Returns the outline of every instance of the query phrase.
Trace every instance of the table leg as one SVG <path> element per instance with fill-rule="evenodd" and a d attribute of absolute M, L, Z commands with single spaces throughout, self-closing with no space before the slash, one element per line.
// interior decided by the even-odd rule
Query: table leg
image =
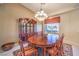
<path fill-rule="evenodd" d="M 43 56 L 46 56 L 46 48 L 43 48 Z"/>

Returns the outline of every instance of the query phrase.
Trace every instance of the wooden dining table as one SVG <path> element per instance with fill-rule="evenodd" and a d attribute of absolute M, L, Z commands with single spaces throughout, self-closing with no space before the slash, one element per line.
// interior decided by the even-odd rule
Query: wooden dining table
<path fill-rule="evenodd" d="M 52 38 L 48 37 L 48 35 L 47 34 L 43 34 L 39 35 L 38 34 L 34 34 L 34 35 L 28 38 L 28 40 L 33 46 L 42 48 L 43 50 L 42 54 L 45 55 L 46 55 L 46 48 L 49 48 L 54 46 L 55 42 L 56 41 L 51 40 L 53 41 L 49 40 Z"/>

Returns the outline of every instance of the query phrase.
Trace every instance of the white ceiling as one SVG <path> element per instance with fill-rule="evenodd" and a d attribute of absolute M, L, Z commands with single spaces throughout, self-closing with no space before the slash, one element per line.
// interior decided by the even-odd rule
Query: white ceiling
<path fill-rule="evenodd" d="M 52 15 L 53 15 L 65 12 L 70 11 L 74 9 L 79 8 L 79 4 L 77 3 L 44 3 L 43 8 L 43 9 L 47 14 Z M 21 4 L 35 13 L 40 9 L 41 4 L 39 3 L 23 3 Z"/>

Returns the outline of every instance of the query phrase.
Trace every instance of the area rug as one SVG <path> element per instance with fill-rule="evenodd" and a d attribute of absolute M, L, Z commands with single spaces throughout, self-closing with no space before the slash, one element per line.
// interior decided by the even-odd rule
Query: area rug
<path fill-rule="evenodd" d="M 63 56 L 73 56 L 73 54 L 72 45 L 65 43 L 63 44 L 64 54 Z M 39 52 L 42 52 L 42 49 L 40 48 L 38 48 L 38 56 L 42 56 L 43 55 Z M 16 56 L 16 54 L 21 50 L 17 50 L 13 52 L 13 55 Z M 48 56 L 48 54 L 45 55 Z"/>
<path fill-rule="evenodd" d="M 64 56 L 73 56 L 73 54 L 72 45 L 65 43 L 63 45 L 64 52 Z"/>

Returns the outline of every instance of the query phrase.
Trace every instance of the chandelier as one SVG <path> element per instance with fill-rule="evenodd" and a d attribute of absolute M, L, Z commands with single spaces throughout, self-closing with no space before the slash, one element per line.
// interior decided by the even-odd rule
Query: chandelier
<path fill-rule="evenodd" d="M 44 11 L 42 7 L 42 5 L 43 5 L 45 4 L 41 3 L 41 7 L 39 11 L 37 13 L 36 11 L 35 18 L 38 19 L 40 21 L 44 21 L 48 16 L 47 15 Z"/>

